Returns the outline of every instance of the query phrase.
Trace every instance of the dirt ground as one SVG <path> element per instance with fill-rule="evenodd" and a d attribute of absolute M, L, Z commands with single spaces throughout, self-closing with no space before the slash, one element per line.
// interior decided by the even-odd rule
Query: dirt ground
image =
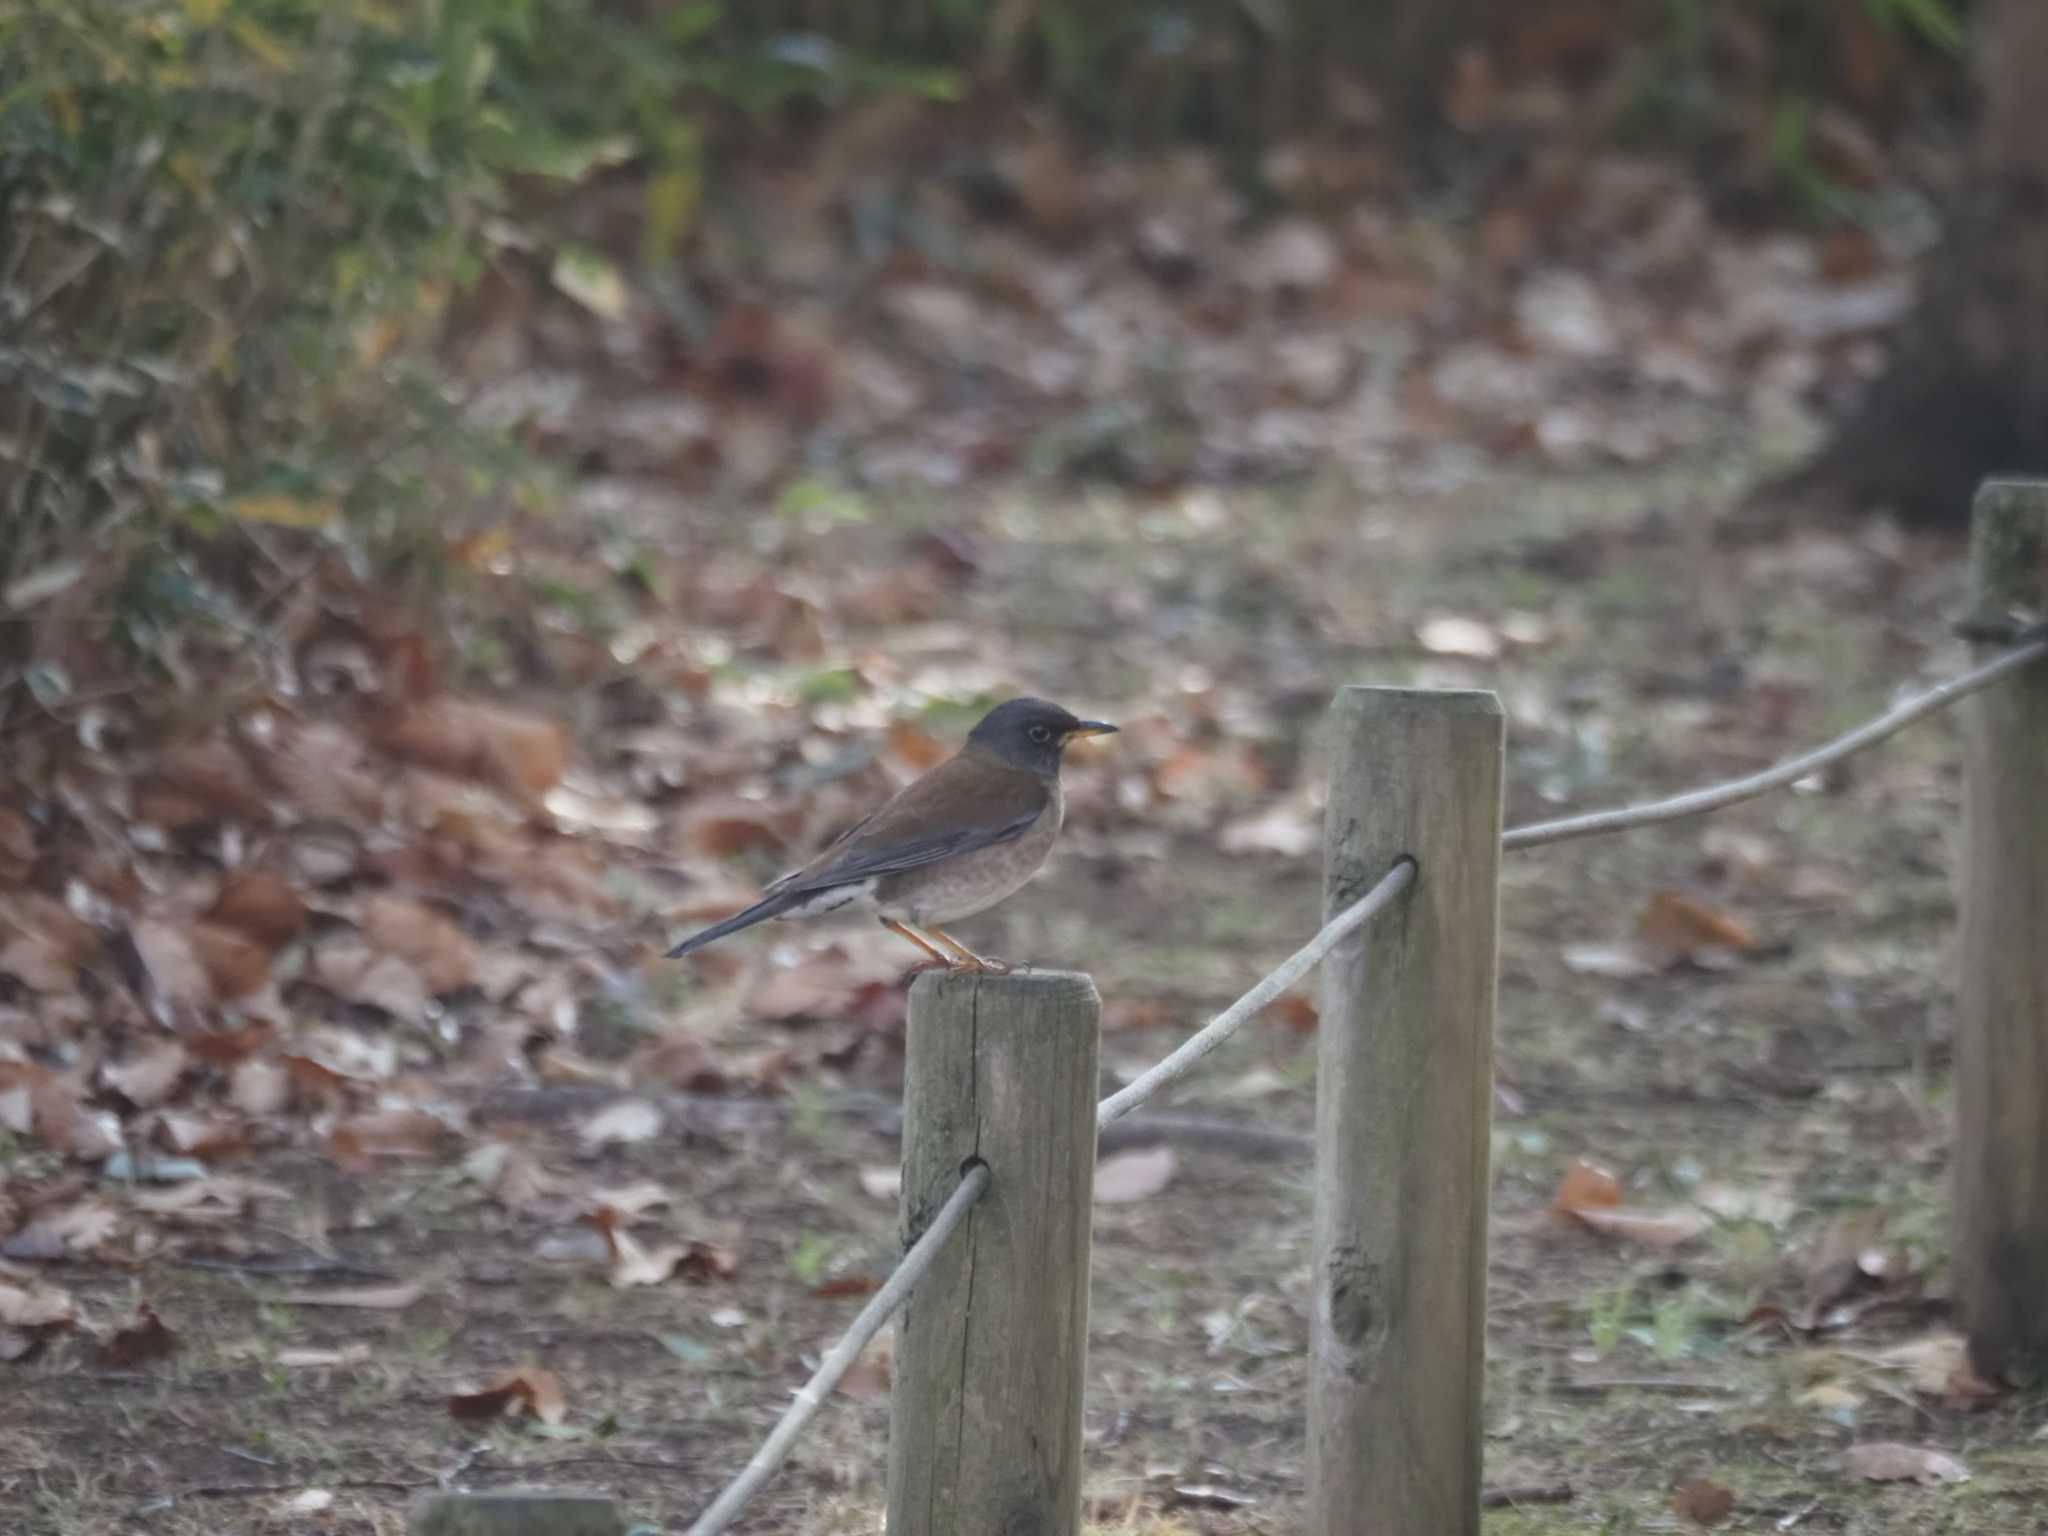
<path fill-rule="evenodd" d="M 1953 854 L 1959 821 L 1956 727 L 1944 718 L 1855 761 L 1840 777 L 1693 823 L 1511 855 L 1504 876 L 1486 1423 L 1486 1483 L 1546 1496 L 1487 1512 L 1489 1536 L 1691 1529 L 1673 1488 L 1702 1479 L 1733 1493 L 1726 1530 L 1984 1535 L 2048 1531 L 2048 1405 L 2035 1393 L 1965 1406 L 1942 1375 L 1944 1310 Z M 117 1369 L 66 1338 L 0 1373 L 0 1523 L 23 1533 L 397 1532 L 416 1488 L 542 1482 L 607 1488 L 654 1529 L 680 1530 L 740 1465 L 860 1300 L 824 1282 L 887 1271 L 896 1213 L 861 1177 L 892 1164 L 893 1062 L 873 1050 L 843 1072 L 821 1065 L 768 1096 L 674 1101 L 664 1136 L 593 1150 L 574 1126 L 604 1095 L 524 1093 L 465 1107 L 544 1163 L 614 1187 L 653 1178 L 672 1195 L 672 1227 L 730 1247 L 734 1272 L 620 1290 L 562 1232 L 482 1198 L 455 1155 L 357 1177 L 299 1146 L 262 1152 L 237 1171 L 291 1191 L 270 1213 L 285 1274 L 188 1250 L 133 1270 L 79 1263 L 50 1268 L 96 1314 L 118 1315 L 145 1293 L 181 1341 L 170 1359 Z M 815 573 L 882 570 L 927 529 L 977 537 L 980 569 L 923 629 L 848 634 L 904 658 L 962 625 L 1006 638 L 1010 682 L 1101 711 L 1159 712 L 1227 683 L 1275 776 L 1237 809 L 1311 805 L 1321 705 L 1342 682 L 1451 682 L 1497 688 L 1509 712 L 1509 823 L 1673 790 L 1752 769 L 1859 720 L 1959 663 L 1960 549 L 1875 525 L 1725 545 L 1713 534 L 1736 470 L 1697 467 L 1664 476 L 1497 481 L 1445 497 L 1374 498 L 1322 485 L 1147 504 L 1021 489 L 963 505 L 907 505 L 820 535 L 801 556 Z M 1164 1190 L 1097 1210 L 1086 1428 L 1091 1529 L 1222 1536 L 1295 1530 L 1301 1495 L 1310 1179 L 1300 1159 L 1216 1134 L 1179 1142 Z M 1106 1075 L 1127 1080 L 1314 931 L 1318 855 L 1223 850 L 1212 828 L 1125 810 L 1097 788 L 1040 882 L 961 934 L 1000 954 L 1091 971 L 1110 1009 Z M 888 1394 L 870 1370 L 830 1407 L 740 1528 L 812 1536 L 880 1530 Z M 1299 1016 L 1260 1021 L 1173 1095 L 1174 1112 L 1304 1132 L 1311 1124 L 1313 1037 Z M 1662 1247 L 1559 1220 L 1551 1202 L 1577 1158 L 1614 1172 L 1628 1209 L 1714 1213 L 1688 1240 Z M 1637 914 L 1662 890 L 1747 931 L 1740 952 L 1636 964 Z M 568 1404 L 560 1422 L 456 1420 L 447 1398 L 521 1362 L 556 1372 Z M 1871 1440 L 1942 1449 L 1968 1466 L 1964 1483 L 1866 1482 L 1842 1468 L 1844 1449 Z M 397 1276 L 423 1287 L 406 1307 L 315 1307 L 282 1300 L 297 1286 L 384 1285 Z M 1490 659 L 1417 644 L 1418 627 L 1451 614 L 1508 637 Z M 688 1018 L 697 994 L 679 982 L 662 1004 Z M 1846 1230 L 1851 1280 L 1824 1274 Z"/>

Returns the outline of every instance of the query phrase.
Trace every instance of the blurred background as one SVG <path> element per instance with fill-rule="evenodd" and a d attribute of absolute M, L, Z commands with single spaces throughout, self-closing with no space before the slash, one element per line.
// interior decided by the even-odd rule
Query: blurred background
<path fill-rule="evenodd" d="M 388 1530 L 401 1494 L 337 1482 L 536 1475 L 569 1438 L 652 1519 L 679 1522 L 708 1499 L 893 1252 L 894 1120 L 909 949 L 857 921 L 751 934 L 672 965 L 656 958 L 950 751 L 989 702 L 1034 691 L 1126 729 L 1071 756 L 1069 834 L 1041 882 L 961 932 L 981 949 L 1097 976 L 1111 1080 L 1129 1077 L 1311 934 L 1320 905 L 1320 716 L 1346 681 L 1491 686 L 1510 711 L 1510 823 L 1754 770 L 1953 668 L 1970 490 L 1985 474 L 2048 469 L 2048 8 L 2028 0 L 128 0 L 0 1 L 0 1355 L 55 1407 L 32 1429 L 0 1428 L 0 1478 L 44 1530 L 91 1531 L 180 1488 L 288 1480 L 321 1530 Z M 1698 825 L 1518 857 L 1506 874 L 1489 1477 L 1575 1491 L 1563 1507 L 1489 1515 L 1499 1532 L 1698 1519 L 1673 1484 L 1731 1488 L 1737 1514 L 1862 1531 L 2013 1530 L 2044 1485 L 2038 1407 L 1973 1393 L 1942 1323 L 1952 726 L 1942 722 L 1793 795 Z M 1105 1531 L 1284 1531 L 1298 1499 L 1308 1197 L 1300 1157 L 1232 1127 L 1308 1128 L 1317 1002 L 1288 996 L 1175 1107 L 1200 1130 L 1126 1146 L 1098 1222 L 1089 1509 Z M 878 1530 L 885 1352 L 743 1529 Z M 1983 1442 L 1967 1507 L 1818 1472 L 1852 1434 Z M 1604 1203 L 1713 1217 L 1592 1233 L 1557 1221 L 1599 1175 Z M 347 1282 L 370 1296 L 322 1309 L 281 1289 Z M 102 1444 L 124 1448 L 98 1483 L 66 1471 Z M 218 1529 L 188 1498 L 157 1529 Z"/>

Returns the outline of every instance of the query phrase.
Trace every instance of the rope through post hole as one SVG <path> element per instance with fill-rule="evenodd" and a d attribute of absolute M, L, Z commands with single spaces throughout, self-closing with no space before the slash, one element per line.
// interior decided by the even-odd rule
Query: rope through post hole
<path fill-rule="evenodd" d="M 1510 829 L 1503 834 L 1502 848 L 1513 851 L 1700 815 L 1779 789 L 1881 741 L 2048 655 L 2048 638 L 2014 648 L 1943 683 L 1815 749 L 1752 775 L 1656 801 L 1571 816 Z"/>
<path fill-rule="evenodd" d="M 1414 881 L 1416 869 L 1413 859 L 1403 858 L 1362 898 L 1330 920 L 1314 938 L 1226 1010 L 1152 1068 L 1100 1103 L 1097 1114 L 1098 1127 L 1106 1126 L 1147 1101 L 1163 1087 L 1181 1077 L 1233 1035 L 1239 1028 L 1327 956 L 1334 947 L 1385 907 Z"/>
<path fill-rule="evenodd" d="M 862 1352 L 899 1309 L 990 1184 L 990 1169 L 978 1164 L 967 1171 L 960 1184 L 887 1281 L 873 1295 L 838 1342 L 828 1352 L 749 1462 L 687 1531 L 684 1536 L 714 1536 L 726 1530 L 788 1457 L 800 1435 Z"/>

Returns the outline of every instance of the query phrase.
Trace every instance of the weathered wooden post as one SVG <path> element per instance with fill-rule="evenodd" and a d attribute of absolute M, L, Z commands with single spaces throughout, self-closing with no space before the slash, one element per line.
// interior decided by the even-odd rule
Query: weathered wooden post
<path fill-rule="evenodd" d="M 888 1507 L 889 1536 L 1079 1536 L 1081 1445 L 1096 1122 L 1099 999 L 1089 977 L 1072 973 L 930 974 L 918 978 L 910 995 L 903 1137 L 902 1212 L 906 1247 L 956 1187 L 964 1167 L 978 1160 L 990 1168 L 991 1185 L 910 1299 L 899 1323 L 893 1374 Z"/>
<path fill-rule="evenodd" d="M 1351 904 L 1405 854 L 1419 865 L 1413 888 L 1326 963 L 1318 1064 L 1308 1464 L 1310 1536 L 1475 1536 L 1479 1529 L 1490 1120 L 1504 740 L 1503 712 L 1490 692 L 1346 687 L 1334 703 L 1326 837 L 1326 918 Z"/>
<path fill-rule="evenodd" d="M 2048 665 L 2037 665 L 1963 701 L 1964 833 L 1959 902 L 1959 974 L 1954 1066 L 1957 1125 L 1952 1263 L 1954 1300 L 1977 1370 L 1987 1375 L 2048 1358 Z M 1993 622 L 2014 613 L 2048 617 L 2048 481 L 1989 481 L 1974 498 L 1971 618 Z"/>

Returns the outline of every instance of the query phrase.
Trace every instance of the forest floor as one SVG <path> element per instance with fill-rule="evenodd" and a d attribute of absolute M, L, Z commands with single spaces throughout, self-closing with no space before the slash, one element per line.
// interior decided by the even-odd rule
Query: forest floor
<path fill-rule="evenodd" d="M 1446 496 L 994 489 L 969 503 L 934 495 L 784 529 L 692 519 L 681 504 L 618 509 L 576 563 L 548 575 L 541 647 L 597 658 L 532 685 L 517 716 L 463 717 L 452 747 L 334 694 L 277 728 L 344 758 L 341 785 L 259 776 L 263 798 L 396 794 L 380 827 L 357 840 L 310 815 L 254 838 L 239 867 L 270 867 L 302 892 L 239 1030 L 162 1028 L 230 990 L 231 945 L 179 926 L 260 932 L 283 896 L 232 879 L 219 809 L 184 821 L 164 795 L 221 793 L 157 756 L 120 759 L 173 835 L 142 898 L 136 1002 L 79 984 L 104 1043 L 0 1080 L 14 1234 L 1 1250 L 0 1495 L 12 1530 L 397 1532 L 416 1488 L 537 1482 L 615 1491 L 635 1519 L 679 1531 L 741 1464 L 896 1251 L 894 1100 L 906 952 L 859 923 L 747 934 L 677 966 L 663 944 L 956 740 L 971 711 L 927 704 L 1034 690 L 1127 725 L 1075 755 L 1069 832 L 1048 871 L 1022 895 L 961 929 L 985 951 L 1087 971 L 1105 998 L 1104 1087 L 1127 1080 L 1314 930 L 1320 713 L 1344 682 L 1460 684 L 1496 689 L 1508 714 L 1510 824 L 1718 780 L 1788 755 L 1953 670 L 1962 552 L 1883 525 L 1715 537 L 1738 470 L 1506 476 Z M 1799 789 L 1712 818 L 1509 856 L 1504 877 L 1484 1475 L 1548 1496 L 1486 1516 L 1489 1535 L 1692 1528 L 1861 1533 L 2038 1531 L 2048 1495 L 2048 1405 L 2038 1394 L 1986 1396 L 1960 1364 L 1945 1295 L 1957 727 L 1945 716 Z M 1097 1211 L 1086 1412 L 1091 1530 L 1233 1536 L 1298 1528 L 1308 1318 L 1309 1169 L 1222 1131 L 1117 1152 Z M 881 1530 L 887 1351 L 877 1349 L 739 1529 L 808 1536 Z M 1306 1133 L 1312 1120 L 1315 992 L 1263 1016 L 1163 1106 L 1217 1123 Z M 650 645 L 599 614 L 744 575 L 738 657 Z M 12 950 L 11 1031 L 34 1046 L 70 995 L 59 974 Z M 298 666 L 413 667 L 404 644 L 299 631 Z M 1907 1458 L 1928 1481 L 1872 1481 L 1844 1453 L 1873 1441 L 1953 1456 Z M 418 676 L 393 688 L 446 725 L 455 696 Z M 114 1177 L 113 1147 L 203 1165 Z M 1617 1200 L 1606 1231 L 1558 1210 Z"/>

